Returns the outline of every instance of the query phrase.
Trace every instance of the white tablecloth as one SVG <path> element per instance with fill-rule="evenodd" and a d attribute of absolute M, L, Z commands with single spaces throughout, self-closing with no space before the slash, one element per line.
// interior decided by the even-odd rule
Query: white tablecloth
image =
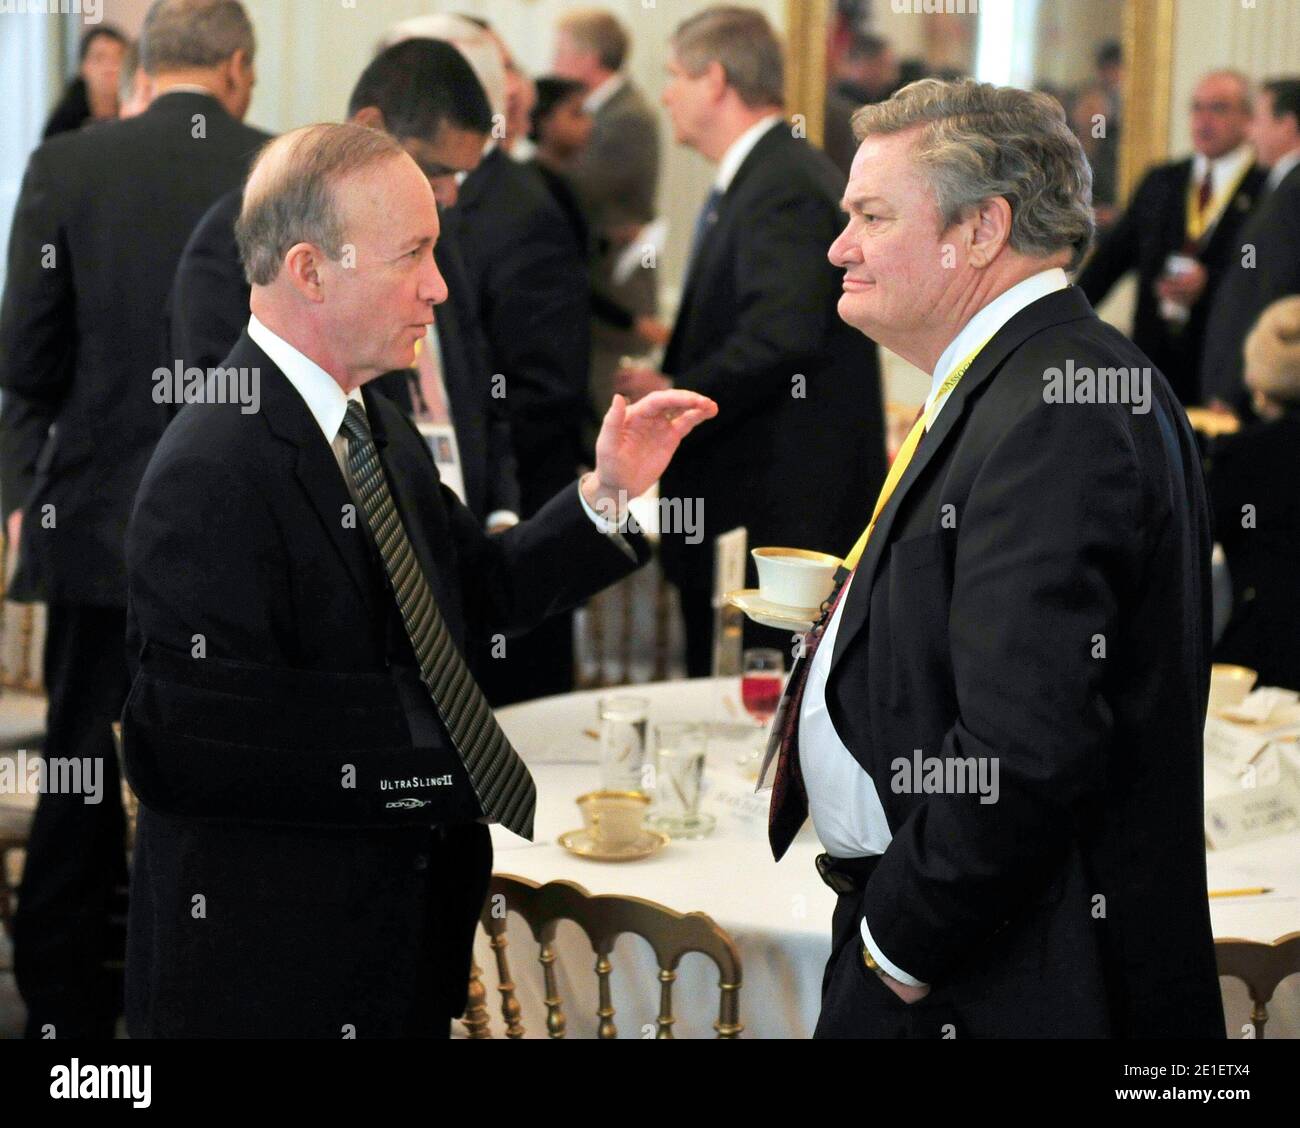
<path fill-rule="evenodd" d="M 730 933 L 740 949 L 745 980 L 740 998 L 745 1037 L 807 1037 L 816 1024 L 834 897 L 816 875 L 813 859 L 821 850 L 809 824 L 779 866 L 773 862 L 766 840 L 766 796 L 755 796 L 733 765 L 740 746 L 727 740 L 712 741 L 703 808 L 718 817 L 718 827 L 708 839 L 673 842 L 655 857 L 634 863 L 604 864 L 575 857 L 556 844 L 557 835 L 582 825 L 575 797 L 599 786 L 598 744 L 583 731 L 597 729 L 597 691 L 545 699 L 500 711 L 501 724 L 532 769 L 539 792 L 534 844 L 494 826 L 495 870 L 543 882 L 565 877 L 593 892 L 633 895 L 661 902 L 678 911 L 704 911 Z M 1270 885 L 1276 892 L 1266 897 L 1217 899 L 1210 902 L 1215 935 L 1270 941 L 1300 926 L 1300 833 L 1208 854 L 1210 888 Z M 660 683 L 627 689 L 650 700 L 649 725 L 671 720 L 741 722 L 737 678 Z M 659 991 L 649 946 L 634 937 L 624 937 L 615 948 L 613 987 L 620 1036 L 651 1036 Z M 596 1001 L 594 956 L 576 926 L 565 922 L 559 932 L 560 987 L 571 1037 L 594 1037 Z M 718 1009 L 717 973 L 703 956 L 685 958 L 676 984 L 678 1036 L 709 1036 Z M 510 921 L 512 967 L 530 1036 L 545 1029 L 536 946 L 517 917 Z M 1300 1036 L 1300 989 L 1294 979 L 1280 990 L 1269 1035 Z M 1249 1013 L 1243 986 L 1234 982 L 1225 988 L 1230 1030 L 1239 1032 Z M 481 934 L 476 954 L 493 1005 L 497 980 L 491 952 Z M 494 1034 L 502 1031 L 493 1006 Z"/>

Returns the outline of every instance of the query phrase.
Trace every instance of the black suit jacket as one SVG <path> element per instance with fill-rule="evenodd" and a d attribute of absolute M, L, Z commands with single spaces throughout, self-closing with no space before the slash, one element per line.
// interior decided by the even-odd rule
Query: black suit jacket
<path fill-rule="evenodd" d="M 585 411 L 590 344 L 588 281 L 584 254 L 558 205 L 536 176 L 497 148 L 465 179 L 456 206 L 445 213 L 445 226 L 462 253 L 477 317 L 486 339 L 491 374 L 505 376 L 505 404 L 509 414 L 525 515 L 533 513 L 560 485 L 570 479 L 583 455 L 580 434 Z"/>
<path fill-rule="evenodd" d="M 1200 357 L 1208 316 L 1217 291 L 1231 263 L 1240 257 L 1239 236 L 1258 197 L 1266 172 L 1256 167 L 1248 172 L 1196 257 L 1207 270 L 1207 287 L 1191 310 L 1186 326 L 1172 328 L 1160 315 L 1155 285 L 1170 255 L 1180 253 L 1185 245 L 1186 204 L 1194 161 L 1189 158 L 1154 168 L 1144 177 L 1127 209 L 1099 245 L 1077 281 L 1092 304 L 1099 304 L 1119 279 L 1135 268 L 1138 275 L 1138 294 L 1132 334 L 1133 341 L 1160 368 L 1183 403 L 1193 404 L 1201 401 Z"/>
<path fill-rule="evenodd" d="M 476 319 L 472 292 L 453 238 L 441 238 L 436 259 L 448 285 L 449 298 L 436 312 L 446 388 L 460 451 L 467 505 L 481 521 L 496 510 L 519 511 L 520 499 L 508 418 L 503 401 L 493 397 L 484 341 Z M 242 186 L 219 199 L 197 224 L 181 255 L 169 301 L 169 322 L 173 354 L 187 365 L 206 369 L 218 365 L 229 352 L 248 323 L 250 290 L 239 256 L 233 229 L 242 205 Z M 412 406 L 409 384 L 411 369 L 384 375 L 376 385 L 409 412 Z"/>
<path fill-rule="evenodd" d="M 885 471 L 881 394 L 876 346 L 837 316 L 842 274 L 826 256 L 844 221 L 838 206 L 844 178 L 826 157 L 778 123 L 754 146 L 719 205 L 717 222 L 707 233 L 690 274 L 663 368 L 679 386 L 711 396 L 719 405 L 719 414 L 690 434 L 663 479 L 664 497 L 703 498 L 704 541 L 692 546 L 681 535 L 666 535 L 661 545 L 665 571 L 679 585 L 698 589 L 712 587 L 713 537 L 741 524 L 748 527 L 750 546 L 781 545 L 846 554 L 867 522 Z"/>
<path fill-rule="evenodd" d="M 237 406 L 190 405 L 165 432 L 142 483 L 128 533 L 128 652 L 134 680 L 123 718 L 127 772 L 141 799 L 129 925 L 128 1016 L 132 1036 L 218 1035 L 339 1037 L 349 1024 L 362 1037 L 429 1034 L 463 1009 L 471 941 L 492 861 L 487 828 L 455 817 L 434 828 L 419 806 L 393 806 L 381 780 L 463 773 L 429 697 L 416 683 L 414 658 L 363 518 L 347 521 L 351 498 L 330 447 L 305 404 L 268 358 L 245 335 L 225 363 L 261 370 L 261 412 L 243 416 Z M 524 630 L 632 571 L 635 562 L 590 523 L 571 484 L 531 520 L 493 538 L 438 480 L 431 456 L 413 425 L 385 396 L 363 390 L 372 432 L 405 529 L 451 634 L 463 651 L 467 639 Z M 208 912 L 200 925 L 191 914 L 194 894 L 203 894 Z M 630 549 L 643 562 L 646 544 L 632 536 Z"/>
<path fill-rule="evenodd" d="M 125 602 L 123 543 L 131 501 L 150 454 L 169 418 L 169 408 L 154 399 L 156 368 L 172 366 L 161 314 L 182 248 L 194 225 L 215 199 L 241 181 L 252 157 L 269 135 L 235 121 L 211 95 L 181 92 L 163 95 L 138 117 L 54 137 L 35 151 L 30 160 L 14 219 L 4 302 L 0 315 L 0 488 L 5 516 L 17 508 L 26 509 L 18 596 L 121 608 Z"/>
<path fill-rule="evenodd" d="M 1300 557 L 1300 404 L 1290 404 L 1282 418 L 1253 424 L 1237 434 L 1222 436 L 1212 444 L 1207 462 L 1207 479 L 1217 541 L 1223 546 L 1232 583 L 1234 610 L 1215 651 L 1215 659 L 1256 669 L 1261 685 L 1280 686 L 1300 691 L 1300 602 L 1296 590 L 1296 562 Z M 1245 507 L 1250 506 L 1254 522 L 1245 526 Z"/>
<path fill-rule="evenodd" d="M 933 1003 L 952 1007 L 960 1036 L 1223 1037 L 1224 1028 L 1209 921 L 1203 836 L 1202 729 L 1208 696 L 1211 545 L 1199 454 L 1186 418 L 1162 374 L 1152 372 L 1151 411 L 1135 415 L 1127 405 L 1046 403 L 1044 372 L 1072 357 L 1077 365 L 1149 368 L 1150 359 L 1097 317 L 1076 287 L 1034 301 L 990 340 L 941 411 L 885 507 L 845 599 L 826 690 L 829 714 L 844 745 L 874 781 L 893 837 L 865 886 L 860 905 L 874 939 L 891 962 L 933 987 Z M 925 757 L 997 765 L 997 801 L 983 805 L 978 794 L 895 789 L 896 760 L 912 761 L 917 750 Z"/>
<path fill-rule="evenodd" d="M 1249 222 L 1234 239 L 1223 280 L 1212 305 L 1204 341 L 1202 367 L 1207 398 L 1215 397 L 1231 405 L 1248 410 L 1250 396 L 1243 382 L 1243 344 L 1261 314 L 1277 299 L 1300 292 L 1300 166 L 1296 166 L 1263 198 Z"/>
<path fill-rule="evenodd" d="M 578 244 L 589 257 L 596 252 L 597 242 L 593 238 L 579 199 L 568 177 L 534 158 L 524 165 L 538 177 L 559 207 L 570 227 Z M 594 279 L 589 294 L 592 316 L 598 321 L 623 331 L 629 331 L 635 326 L 635 318 L 632 312 L 598 289 Z"/>

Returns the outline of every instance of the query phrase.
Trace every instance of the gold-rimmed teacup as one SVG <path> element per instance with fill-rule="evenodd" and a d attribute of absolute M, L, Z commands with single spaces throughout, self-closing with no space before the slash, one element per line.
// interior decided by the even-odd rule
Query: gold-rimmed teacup
<path fill-rule="evenodd" d="M 786 607 L 803 609 L 818 608 L 831 592 L 836 571 L 842 563 L 841 559 L 830 554 L 808 550 L 782 547 L 755 548 L 751 553 L 757 565 L 761 597 L 767 602 Z"/>
<path fill-rule="evenodd" d="M 645 817 L 650 800 L 646 794 L 635 791 L 619 791 L 601 790 L 582 795 L 577 800 L 588 836 L 602 846 L 613 848 L 625 847 L 637 841 L 643 834 Z"/>

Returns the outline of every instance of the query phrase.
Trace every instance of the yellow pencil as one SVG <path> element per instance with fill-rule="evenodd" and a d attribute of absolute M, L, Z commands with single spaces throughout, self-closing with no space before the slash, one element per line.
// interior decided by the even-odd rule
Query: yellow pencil
<path fill-rule="evenodd" d="M 1225 897 L 1253 896 L 1267 894 L 1274 890 L 1270 887 L 1251 887 L 1237 889 L 1211 890 L 1208 895 L 1210 898 Z"/>

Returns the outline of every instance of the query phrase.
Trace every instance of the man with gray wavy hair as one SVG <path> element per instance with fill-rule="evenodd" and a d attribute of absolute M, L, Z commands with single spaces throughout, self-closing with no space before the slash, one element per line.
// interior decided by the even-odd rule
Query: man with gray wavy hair
<path fill-rule="evenodd" d="M 1166 380 L 1123 335 L 1101 322 L 1065 272 L 1078 264 L 1093 234 L 1089 168 L 1058 104 L 1045 95 L 975 83 L 921 81 L 855 115 L 858 149 L 844 203 L 850 218 L 829 256 L 844 273 L 840 317 L 933 376 L 929 395 L 803 652 L 776 727 L 770 838 L 779 859 L 809 814 L 824 848 L 817 869 L 838 896 L 818 1037 L 1224 1036 L 1207 905 L 1202 819 L 1202 728 L 1208 692 L 1210 533 L 1196 444 Z"/>

